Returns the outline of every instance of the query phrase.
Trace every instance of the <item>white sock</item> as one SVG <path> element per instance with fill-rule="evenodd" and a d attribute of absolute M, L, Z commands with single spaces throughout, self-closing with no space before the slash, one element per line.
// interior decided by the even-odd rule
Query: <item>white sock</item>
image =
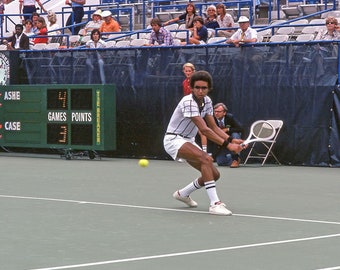
<path fill-rule="evenodd" d="M 210 205 L 216 205 L 214 204 L 220 201 L 218 196 L 217 194 L 216 185 L 214 180 L 206 182 L 205 181 L 205 186 L 208 196 L 210 200 Z"/>
<path fill-rule="evenodd" d="M 185 197 L 189 196 L 191 193 L 201 188 L 203 186 L 200 186 L 198 182 L 198 178 L 197 178 L 192 182 L 188 184 L 188 185 L 181 189 L 179 191 L 180 196 Z"/>

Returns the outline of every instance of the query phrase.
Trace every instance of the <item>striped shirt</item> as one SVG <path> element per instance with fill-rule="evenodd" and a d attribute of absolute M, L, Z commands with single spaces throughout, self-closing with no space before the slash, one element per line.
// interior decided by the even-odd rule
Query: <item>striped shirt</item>
<path fill-rule="evenodd" d="M 180 135 L 184 137 L 192 138 L 197 135 L 198 129 L 191 119 L 191 117 L 201 116 L 203 119 L 207 115 L 213 115 L 213 106 L 210 97 L 206 96 L 204 98 L 204 107 L 200 113 L 199 107 L 197 103 L 193 98 L 193 94 L 189 94 L 191 95 L 184 96 L 177 106 L 171 118 L 166 132 Z"/>

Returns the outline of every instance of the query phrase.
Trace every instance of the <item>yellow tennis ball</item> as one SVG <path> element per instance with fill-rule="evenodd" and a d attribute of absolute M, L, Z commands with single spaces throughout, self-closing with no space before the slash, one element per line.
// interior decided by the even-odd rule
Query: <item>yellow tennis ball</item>
<path fill-rule="evenodd" d="M 139 166 L 143 167 L 147 167 L 149 165 L 149 161 L 146 159 L 140 159 L 138 163 L 139 165 Z"/>

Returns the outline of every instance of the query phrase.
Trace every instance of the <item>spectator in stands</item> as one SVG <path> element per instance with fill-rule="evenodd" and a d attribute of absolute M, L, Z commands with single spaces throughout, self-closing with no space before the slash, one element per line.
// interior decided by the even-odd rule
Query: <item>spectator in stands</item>
<path fill-rule="evenodd" d="M 89 53 L 89 57 L 86 60 L 86 64 L 88 68 L 88 82 L 89 84 L 93 83 L 92 79 L 94 70 L 95 70 L 94 66 L 97 62 L 99 67 L 99 72 L 102 84 L 105 84 L 105 79 L 104 62 L 100 54 L 100 52 L 94 51 L 93 51 Z M 101 34 L 99 30 L 94 28 L 91 32 L 91 39 L 86 43 L 86 47 L 89 48 L 93 49 L 106 48 L 106 43 L 101 38 Z"/>
<path fill-rule="evenodd" d="M 3 15 L 5 10 L 5 4 L 9 3 L 8 2 L 7 0 L 0 0 L 0 14 Z M 4 18 L 2 15 L 0 22 L 0 26 L 1 26 L 4 20 Z"/>
<path fill-rule="evenodd" d="M 220 3 L 216 5 L 217 11 L 217 15 L 218 13 L 217 21 L 219 25 L 220 28 L 227 28 L 234 27 L 234 21 L 232 16 L 226 12 L 226 8 L 224 4 Z M 233 30 L 219 30 L 218 32 L 218 36 L 229 38 L 232 36 L 235 31 Z"/>
<path fill-rule="evenodd" d="M 219 28 L 219 25 L 217 21 L 216 7 L 213 5 L 209 5 L 207 9 L 206 20 L 205 18 L 204 24 L 207 28 L 214 29 Z"/>
<path fill-rule="evenodd" d="M 193 31 L 191 36 L 188 41 L 188 44 L 205 44 L 207 41 L 208 35 L 208 31 L 206 26 L 204 26 L 204 22 L 202 17 L 200 16 L 196 16 L 193 21 L 194 25 Z M 181 43 L 184 44 L 186 44 L 186 42 Z"/>
<path fill-rule="evenodd" d="M 48 35 L 50 36 L 59 35 L 61 34 L 60 27 L 56 22 L 57 22 L 57 18 L 55 13 L 52 11 L 48 11 L 48 15 L 47 17 L 49 24 L 47 27 L 48 31 Z M 49 38 L 49 42 L 56 42 L 60 43 L 60 42 L 62 38 L 60 37 L 56 37 L 52 38 Z"/>
<path fill-rule="evenodd" d="M 194 26 L 193 23 L 194 18 L 198 15 L 196 15 L 196 10 L 195 5 L 191 2 L 187 4 L 185 13 L 184 13 L 178 17 L 177 17 L 166 22 L 162 25 L 167 25 L 173 23 L 179 22 L 180 21 L 185 20 L 186 29 L 188 29 L 192 30 Z"/>
<path fill-rule="evenodd" d="M 101 38 L 101 34 L 99 30 L 97 29 L 93 29 L 91 32 L 90 36 L 91 38 L 90 40 L 86 42 L 86 47 L 89 48 L 106 48 L 106 43 Z"/>
<path fill-rule="evenodd" d="M 192 94 L 191 93 L 190 83 L 190 79 L 191 75 L 195 72 L 195 66 L 191 63 L 185 63 L 183 66 L 182 70 L 186 78 L 184 79 L 182 83 L 183 89 L 183 94 L 186 95 Z"/>
<path fill-rule="evenodd" d="M 25 29 L 24 30 L 24 34 L 29 37 L 30 36 L 34 35 L 33 28 L 33 23 L 31 19 L 27 19 L 24 24 Z"/>
<path fill-rule="evenodd" d="M 37 12 L 33 12 L 35 13 L 32 13 L 32 18 L 33 26 L 32 28 L 34 34 L 35 32 L 35 35 L 38 31 L 37 25 L 37 21 L 40 16 Z"/>
<path fill-rule="evenodd" d="M 235 118 L 233 114 L 229 113 L 227 107 L 224 103 L 219 103 L 214 106 L 214 118 L 217 125 L 226 133 L 230 136 L 236 139 L 241 139 L 242 135 L 244 131 L 241 123 Z M 213 143 L 212 148 L 213 157 L 219 166 L 230 166 L 231 168 L 235 168 L 239 167 L 240 161 L 241 161 L 239 153 L 234 153 L 225 148 L 222 148 Z"/>
<path fill-rule="evenodd" d="M 317 37 L 316 35 L 315 40 L 339 40 L 340 38 L 339 28 L 338 25 L 338 21 L 335 17 L 329 16 L 326 19 L 326 29 L 322 29 L 322 30 L 318 32 Z"/>
<path fill-rule="evenodd" d="M 26 20 L 24 25 L 24 29 L 23 33 L 28 37 L 34 36 L 36 34 L 33 31 L 33 23 L 31 19 L 27 19 L 29 20 Z M 33 46 L 34 45 L 33 40 L 33 38 L 29 38 L 29 44 Z"/>
<path fill-rule="evenodd" d="M 36 13 L 37 9 L 35 4 L 37 3 L 44 12 L 47 12 L 40 0 L 19 0 L 19 14 L 24 14 L 23 24 L 27 19 L 31 19 L 33 17 L 33 13 Z M 22 19 L 22 16 L 20 16 L 20 19 Z"/>
<path fill-rule="evenodd" d="M 37 26 L 38 32 L 35 34 L 38 35 L 34 38 L 33 42 L 34 44 L 41 43 L 46 43 L 48 42 L 47 31 L 47 26 L 44 18 L 43 17 L 39 17 L 37 21 Z M 42 36 L 44 37 L 39 37 Z"/>
<path fill-rule="evenodd" d="M 99 30 L 101 33 L 120 32 L 121 30 L 121 28 L 118 22 L 112 17 L 112 13 L 110 11 L 106 10 L 102 12 L 103 23 L 102 21 L 102 23 Z"/>
<path fill-rule="evenodd" d="M 157 18 L 153 18 L 150 23 L 152 29 L 149 41 L 149 46 L 157 45 L 170 46 L 174 44 L 172 35 L 170 31 L 162 27 L 161 21 Z"/>
<path fill-rule="evenodd" d="M 96 29 L 100 29 L 100 25 L 101 26 L 103 21 L 102 20 L 102 15 L 101 17 L 102 11 L 99 9 L 92 14 L 92 20 L 87 23 L 85 27 L 85 33 L 86 35 L 90 35 L 92 31 L 92 30 Z"/>
<path fill-rule="evenodd" d="M 250 25 L 249 20 L 246 16 L 240 16 L 239 20 L 238 21 L 239 25 L 239 29 L 225 42 L 232 44 L 233 44 L 237 47 L 242 44 L 248 43 L 252 43 L 257 42 L 257 31 L 249 26 Z"/>
<path fill-rule="evenodd" d="M 3 44 L 7 45 L 7 49 L 10 50 L 28 50 L 29 48 L 29 39 L 23 32 L 24 27 L 23 26 L 22 24 L 17 24 L 15 27 L 15 34 L 12 36 L 4 40 L 3 39 Z"/>
<path fill-rule="evenodd" d="M 86 0 L 66 0 L 64 4 L 68 5 L 72 7 L 72 12 L 68 18 L 67 23 L 66 21 L 66 26 L 70 26 L 69 29 L 73 34 L 78 34 L 78 33 L 81 28 L 81 26 L 70 27 L 74 24 L 80 24 L 84 15 L 84 7 L 82 7 L 86 4 Z"/>

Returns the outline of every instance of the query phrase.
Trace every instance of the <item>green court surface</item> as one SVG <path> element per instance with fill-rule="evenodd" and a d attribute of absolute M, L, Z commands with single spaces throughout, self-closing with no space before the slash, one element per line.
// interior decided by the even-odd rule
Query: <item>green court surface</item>
<path fill-rule="evenodd" d="M 7 270 L 57 269 L 104 270 L 166 270 L 170 269 L 263 270 L 295 270 L 340 269 L 340 184 L 339 169 L 310 167 L 294 167 L 270 165 L 249 165 L 234 169 L 220 166 L 221 178 L 217 184 L 219 196 L 233 212 L 233 216 L 215 216 L 208 214 L 208 199 L 204 188 L 191 195 L 199 204 L 198 208 L 190 209 L 172 198 L 172 193 L 198 176 L 197 172 L 185 163 L 151 160 L 147 168 L 139 168 L 137 159 L 65 160 L 58 156 L 26 155 L 13 155 L 0 153 L 0 269 Z"/>

